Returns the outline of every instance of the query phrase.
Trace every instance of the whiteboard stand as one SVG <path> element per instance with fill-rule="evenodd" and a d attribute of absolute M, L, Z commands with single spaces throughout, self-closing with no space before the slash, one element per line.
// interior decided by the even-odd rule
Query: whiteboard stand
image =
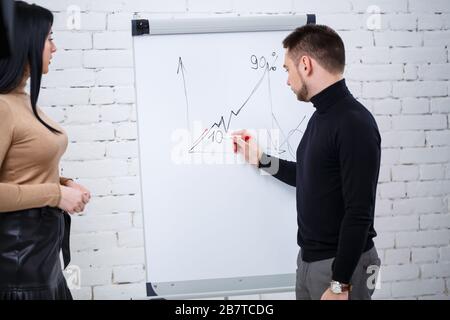
<path fill-rule="evenodd" d="M 160 260 L 171 255 L 167 239 L 152 240 L 154 228 L 160 221 L 152 215 L 155 211 L 153 204 L 158 201 L 159 195 L 154 194 L 155 185 L 150 185 L 148 181 L 155 179 L 153 174 L 159 174 L 151 171 L 147 166 L 154 157 L 148 155 L 147 145 L 151 141 L 152 127 L 165 128 L 163 123 L 168 116 L 155 113 L 161 111 L 149 111 L 154 102 L 147 99 L 147 91 L 160 85 L 157 77 L 164 78 L 166 74 L 158 74 L 158 65 L 146 66 L 147 61 L 155 60 L 154 52 L 161 50 L 171 50 L 165 48 L 167 43 L 177 42 L 176 35 L 211 35 L 251 33 L 255 35 L 259 33 L 284 31 L 289 32 L 302 25 L 316 23 L 316 16 L 312 14 L 306 15 L 280 15 L 245 17 L 239 17 L 164 19 L 156 19 L 152 20 L 138 19 L 132 20 L 132 26 L 137 108 L 141 193 L 144 224 L 144 239 L 146 248 L 147 296 L 151 299 L 169 298 L 174 299 L 186 299 L 216 297 L 226 297 L 236 295 L 246 295 L 266 293 L 288 292 L 295 290 L 295 267 L 290 268 L 296 263 L 289 258 L 289 268 L 283 268 L 291 273 L 279 273 L 268 275 L 261 274 L 232 277 L 223 276 L 215 278 L 208 277 L 204 278 L 199 277 L 194 280 L 183 280 L 179 277 L 173 281 L 169 278 L 160 277 L 152 279 L 154 267 L 161 262 L 148 254 L 155 251 L 155 246 L 166 246 L 165 251 L 158 253 Z M 142 37 L 153 39 L 152 35 L 159 40 L 168 35 L 171 41 L 158 46 L 154 44 L 146 47 L 142 43 Z M 271 46 L 281 46 L 281 40 L 277 33 L 275 43 L 271 37 Z M 289 208 L 292 213 L 292 224 L 295 224 L 295 218 L 294 199 Z M 164 53 L 157 53 L 155 58 L 159 58 L 159 63 L 164 63 L 160 57 L 164 57 Z M 147 75 L 157 78 L 152 80 Z M 162 223 L 157 227 L 165 227 Z M 273 260 L 270 255 L 267 260 Z M 281 201 L 288 198 L 281 197 Z M 268 179 L 276 180 L 270 176 Z M 295 97 L 289 97 L 293 101 Z M 170 215 L 169 211 L 164 214 Z M 271 181 L 270 183 L 280 183 Z M 295 229 L 290 228 L 290 232 Z"/>

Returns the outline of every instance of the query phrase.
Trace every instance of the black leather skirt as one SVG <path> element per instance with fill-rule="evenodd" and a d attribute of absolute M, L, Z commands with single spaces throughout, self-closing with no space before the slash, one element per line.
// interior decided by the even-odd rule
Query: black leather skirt
<path fill-rule="evenodd" d="M 0 213 L 0 300 L 71 300 L 72 296 L 63 275 L 60 256 L 62 250 L 64 261 L 64 268 L 66 268 L 70 261 L 69 239 L 70 233 L 70 215 L 57 208 L 46 207 L 42 208 L 5 213 Z"/>

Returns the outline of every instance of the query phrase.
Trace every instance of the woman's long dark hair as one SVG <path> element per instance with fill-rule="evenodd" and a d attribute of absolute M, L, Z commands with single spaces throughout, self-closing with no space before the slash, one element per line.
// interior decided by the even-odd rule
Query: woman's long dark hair
<path fill-rule="evenodd" d="M 42 120 L 37 111 L 37 102 L 40 90 L 42 75 L 43 52 L 46 40 L 53 24 L 53 15 L 49 10 L 37 5 L 31 5 L 22 1 L 15 1 L 14 27 L 12 51 L 10 57 L 5 59 L 0 59 L 0 94 L 7 94 L 12 92 L 23 83 L 26 67 L 29 66 L 30 78 L 30 97 L 32 110 L 37 119 L 47 128 L 54 133 L 61 133 L 60 131 L 50 126 Z"/>

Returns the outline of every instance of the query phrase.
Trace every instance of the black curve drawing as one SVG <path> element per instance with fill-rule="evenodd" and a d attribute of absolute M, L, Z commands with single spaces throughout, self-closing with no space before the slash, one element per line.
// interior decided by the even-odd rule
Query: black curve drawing
<path fill-rule="evenodd" d="M 282 135 L 284 139 L 280 146 L 281 148 L 286 145 L 291 156 L 295 158 L 295 154 L 288 140 L 297 132 L 304 133 L 298 129 L 307 117 L 305 115 L 296 128 L 289 131 L 288 135 L 286 136 L 280 126 L 277 119 L 272 110 L 273 110 L 271 94 L 271 90 L 269 73 L 275 69 L 267 63 L 264 69 L 264 71 L 261 77 L 256 84 L 250 94 L 236 111 L 231 110 L 226 122 L 223 115 L 218 122 L 214 122 L 208 130 L 207 128 L 193 144 L 188 153 L 196 153 L 194 150 L 208 135 L 212 131 L 216 128 L 221 128 L 222 126 L 226 134 L 230 129 L 233 117 L 237 117 L 260 87 L 266 77 L 268 78 L 270 99 L 271 115 Z M 177 73 L 182 75 L 186 105 L 186 118 L 188 129 L 189 127 L 189 101 L 185 75 L 186 69 L 183 62 L 182 57 L 179 57 L 178 64 Z M 286 150 L 280 149 L 278 153 L 282 154 L 286 152 Z M 271 138 L 269 132 L 269 138 Z"/>

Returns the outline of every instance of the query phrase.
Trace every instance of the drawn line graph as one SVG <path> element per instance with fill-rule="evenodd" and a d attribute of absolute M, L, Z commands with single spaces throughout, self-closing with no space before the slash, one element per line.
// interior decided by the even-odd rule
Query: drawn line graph
<path fill-rule="evenodd" d="M 219 121 L 215 122 L 208 128 L 194 141 L 189 149 L 188 153 L 206 153 L 195 149 L 206 140 L 210 140 L 213 142 L 220 143 L 224 140 L 224 135 L 228 133 L 232 125 L 233 119 L 238 117 L 245 109 L 246 106 L 264 82 L 264 80 L 267 80 L 269 93 L 269 100 L 272 123 L 272 128 L 277 127 L 282 137 L 282 141 L 278 147 L 276 147 L 268 129 L 267 131 L 270 141 L 270 145 L 281 154 L 288 152 L 295 159 L 295 153 L 290 143 L 290 140 L 295 133 L 304 133 L 299 129 L 307 117 L 305 115 L 295 129 L 289 131 L 287 135 L 283 131 L 273 111 L 273 107 L 271 91 L 270 76 L 270 72 L 276 71 L 276 67 L 271 66 L 267 61 L 262 74 L 252 89 L 250 93 L 236 110 L 231 110 L 228 116 L 221 115 Z M 179 57 L 178 61 L 177 74 L 182 78 L 186 108 L 186 116 L 187 128 L 190 129 L 190 118 L 189 113 L 190 107 L 186 76 L 187 72 L 182 57 Z M 277 57 L 274 58 L 273 65 L 276 61 Z"/>

